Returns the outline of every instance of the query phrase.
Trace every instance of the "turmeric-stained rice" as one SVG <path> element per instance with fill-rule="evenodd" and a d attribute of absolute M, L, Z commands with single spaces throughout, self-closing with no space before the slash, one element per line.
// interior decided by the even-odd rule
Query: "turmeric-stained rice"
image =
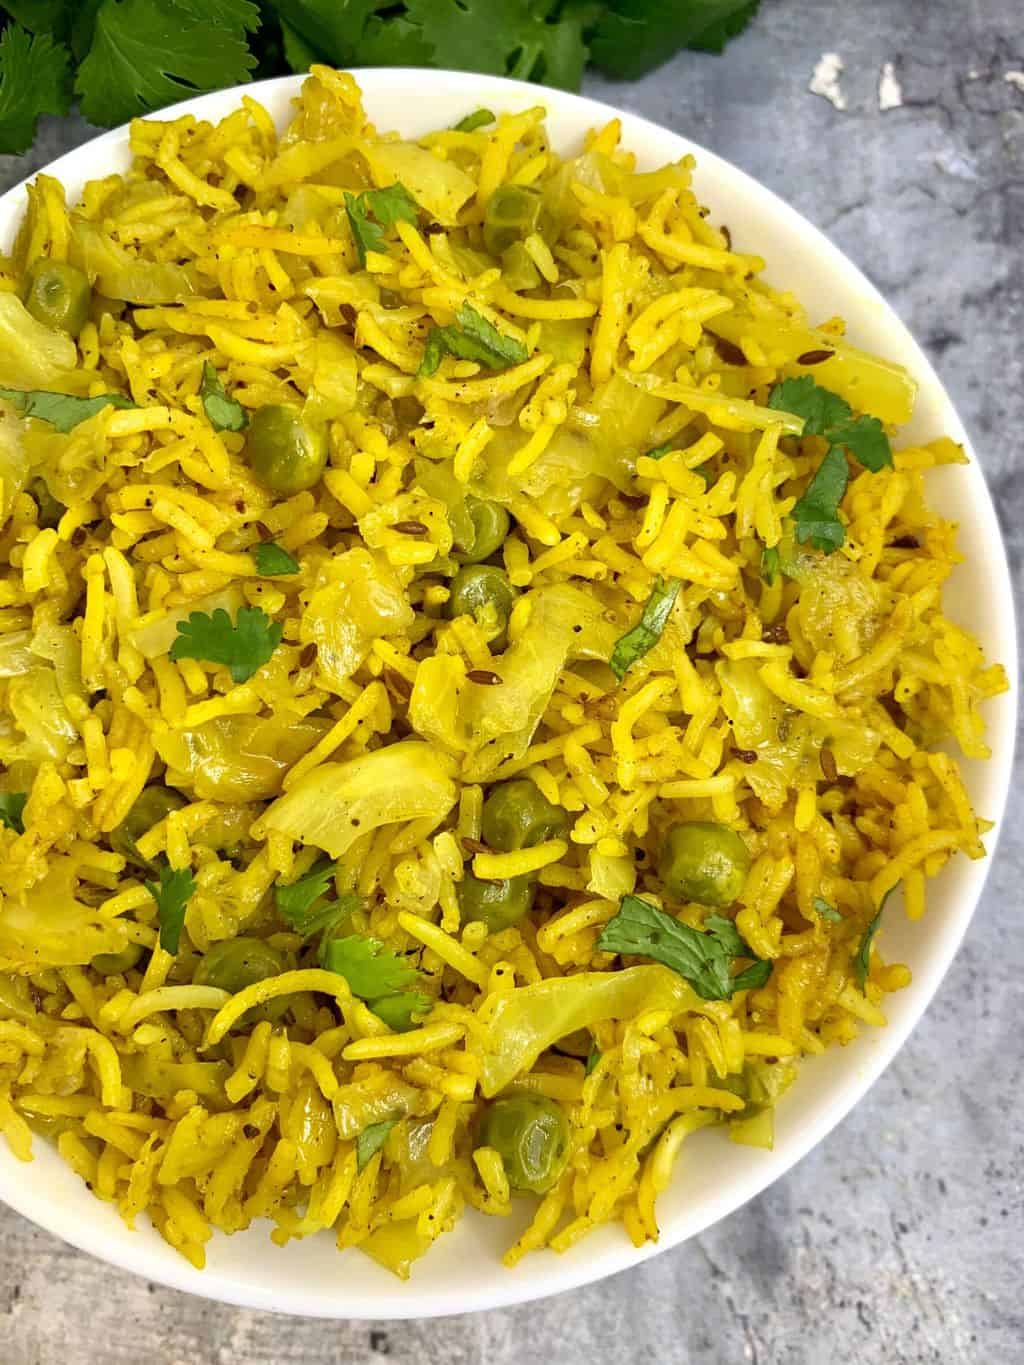
<path fill-rule="evenodd" d="M 78 206 L 40 175 L 0 284 L 0 1130 L 21 1160 L 39 1133 L 131 1224 L 141 1214 L 199 1268 L 211 1236 L 269 1218 L 276 1243 L 329 1230 L 401 1276 L 470 1206 L 497 1217 L 531 1196 L 538 1211 L 505 1262 L 546 1246 L 567 1251 L 594 1225 L 619 1219 L 636 1244 L 658 1237 L 656 1203 L 688 1134 L 714 1124 L 741 1143 L 771 1145 L 773 1109 L 801 1059 L 884 1022 L 884 996 L 911 979 L 876 948 L 885 897 L 899 885 L 907 914 L 924 914 L 927 882 L 955 855 L 983 857 L 983 833 L 948 747 L 987 756 L 978 704 L 1006 687 L 1005 675 L 942 610 L 941 588 L 957 562 L 953 530 L 924 499 L 929 469 L 964 457 L 948 439 L 900 449 L 915 390 L 904 369 L 848 345 L 840 319 L 811 323 L 794 297 L 772 290 L 693 195 L 690 159 L 642 173 L 611 122 L 567 160 L 550 146 L 540 107 L 407 141 L 369 126 L 351 76 L 314 67 L 283 135 L 251 99 L 214 127 L 190 116 L 131 125 L 132 170 L 87 184 Z"/>

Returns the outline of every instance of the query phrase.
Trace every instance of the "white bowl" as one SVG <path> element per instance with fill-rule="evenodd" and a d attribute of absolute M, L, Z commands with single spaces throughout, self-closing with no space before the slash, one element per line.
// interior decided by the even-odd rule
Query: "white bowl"
<path fill-rule="evenodd" d="M 321 1317 L 390 1319 L 437 1316 L 508 1305 L 577 1287 L 640 1262 L 695 1235 L 755 1196 L 815 1146 L 865 1093 L 898 1051 L 934 994 L 961 941 L 982 890 L 997 831 L 987 837 L 990 857 L 980 863 L 957 857 L 930 886 L 928 915 L 915 925 L 890 909 L 880 939 L 887 957 L 909 962 L 914 984 L 887 1000 L 888 1029 L 866 1031 L 853 1045 L 805 1062 L 800 1078 L 778 1111 L 773 1153 L 733 1145 L 719 1132 L 704 1130 L 687 1140 L 671 1188 L 659 1200 L 661 1240 L 636 1250 L 618 1223 L 598 1229 L 569 1254 L 533 1253 L 512 1272 L 501 1268 L 500 1255 L 519 1230 L 514 1220 L 487 1218 L 470 1211 L 454 1232 L 438 1241 L 404 1284 L 356 1252 L 339 1253 L 328 1234 L 279 1248 L 270 1242 L 268 1224 L 210 1241 L 206 1271 L 194 1271 L 142 1218 L 131 1232 L 110 1205 L 98 1201 L 46 1143 L 37 1138 L 34 1163 L 19 1164 L 0 1140 L 0 1197 L 18 1212 L 83 1250 L 149 1279 L 206 1297 L 257 1309 Z M 453 123 L 478 106 L 510 111 L 542 102 L 548 107 L 552 140 L 560 152 L 577 148 L 587 129 L 619 116 L 625 143 L 651 168 L 692 151 L 697 157 L 696 184 L 715 221 L 728 223 L 738 247 L 766 257 L 768 279 L 794 291 L 816 318 L 843 315 L 855 344 L 907 365 L 920 384 L 916 414 L 905 435 L 923 441 L 944 433 L 963 443 L 972 461 L 928 475 L 931 504 L 960 523 L 960 547 L 966 558 L 946 594 L 950 614 L 976 631 L 991 659 L 1004 662 L 1015 689 L 985 707 L 994 758 L 963 765 L 978 813 L 997 821 L 1003 816 L 1011 774 L 1017 677 L 1015 627 L 1009 570 L 991 498 L 963 427 L 931 366 L 901 321 L 865 277 L 827 238 L 769 190 L 712 153 L 635 115 L 577 96 L 507 80 L 458 72 L 374 69 L 358 73 L 369 115 L 380 128 L 415 135 Z M 62 157 L 45 170 L 65 183 L 72 202 L 85 181 L 128 167 L 128 129 L 117 129 Z M 243 92 L 261 101 L 282 124 L 301 78 L 288 77 L 192 99 L 160 114 L 166 119 L 187 113 L 215 121 L 235 108 Z M 23 185 L 0 197 L 0 243 L 10 244 L 25 201 Z"/>

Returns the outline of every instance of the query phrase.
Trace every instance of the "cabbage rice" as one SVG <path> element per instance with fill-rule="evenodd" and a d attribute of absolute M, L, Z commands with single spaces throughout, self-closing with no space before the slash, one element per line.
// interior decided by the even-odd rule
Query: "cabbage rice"
<path fill-rule="evenodd" d="M 876 948 L 882 903 L 896 886 L 912 919 L 926 911 L 926 883 L 955 855 L 983 857 L 982 834 L 946 739 L 972 759 L 987 756 L 978 704 L 1007 685 L 971 635 L 942 615 L 941 588 L 957 562 L 953 526 L 929 510 L 924 491 L 930 469 L 965 457 L 950 439 L 890 450 L 915 398 L 907 372 L 847 344 L 841 319 L 811 323 L 795 298 L 768 287 L 692 193 L 692 159 L 640 173 L 613 120 L 568 161 L 552 152 L 540 106 L 405 141 L 368 125 L 351 76 L 314 67 L 283 136 L 252 98 L 214 127 L 190 116 L 131 125 L 132 170 L 87 184 L 78 207 L 40 175 L 0 284 L 0 815 L 0 1131 L 26 1162 L 37 1132 L 130 1224 L 143 1215 L 198 1268 L 212 1234 L 269 1219 L 278 1244 L 326 1230 L 400 1275 L 471 1207 L 499 1218 L 532 1195 L 536 1214 L 504 1258 L 573 1247 L 594 1226 L 616 1218 L 637 1245 L 658 1237 L 656 1205 L 687 1135 L 710 1124 L 738 1142 L 770 1146 L 773 1109 L 801 1059 L 885 1023 L 884 997 L 911 979 Z"/>

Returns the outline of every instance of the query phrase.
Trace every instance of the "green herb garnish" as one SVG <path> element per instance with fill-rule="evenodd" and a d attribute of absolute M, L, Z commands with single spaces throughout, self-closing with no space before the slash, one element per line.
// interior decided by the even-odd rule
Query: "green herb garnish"
<path fill-rule="evenodd" d="M 146 881 L 145 885 L 157 903 L 160 929 L 160 947 L 172 955 L 177 955 L 184 923 L 186 906 L 197 885 L 189 869 L 173 869 L 164 861 L 158 868 L 159 882 Z"/>
<path fill-rule="evenodd" d="M 702 998 L 710 1000 L 727 1000 L 738 990 L 753 989 L 764 985 L 772 974 L 772 962 L 759 960 L 740 935 L 732 921 L 718 915 L 708 915 L 703 932 L 693 929 L 639 897 L 628 895 L 622 899 L 618 913 L 606 924 L 596 944 L 599 951 L 648 957 L 672 969 L 685 978 Z M 751 958 L 754 964 L 733 977 L 730 966 L 735 958 Z"/>
<path fill-rule="evenodd" d="M 67 434 L 79 424 L 109 406 L 121 409 L 133 409 L 139 405 L 121 394 L 106 394 L 91 398 L 84 398 L 66 394 L 40 390 L 29 391 L 0 387 L 0 398 L 10 402 L 22 416 L 46 421 L 62 434 Z"/>
<path fill-rule="evenodd" d="M 587 1057 L 585 1065 L 585 1077 L 589 1077 L 596 1067 L 601 1058 L 601 1053 L 594 1044 Z"/>
<path fill-rule="evenodd" d="M 791 513 L 798 541 L 803 544 L 809 540 L 815 548 L 831 554 L 845 542 L 845 529 L 838 516 L 838 509 L 846 490 L 849 474 L 846 456 L 840 447 L 834 446 L 829 449 L 804 493 L 794 506 Z"/>
<path fill-rule="evenodd" d="M 216 431 L 228 430 L 234 432 L 242 431 L 248 424 L 249 419 L 245 408 L 227 394 L 215 368 L 208 362 L 204 362 L 200 395 L 206 415 Z"/>
<path fill-rule="evenodd" d="M 429 997 L 413 988 L 421 980 L 421 973 L 404 959 L 390 951 L 376 938 L 360 935 L 351 935 L 344 938 L 325 939 L 321 944 L 319 957 L 323 967 L 344 977 L 354 995 L 365 1001 L 374 1012 L 396 1031 L 404 1031 L 412 1026 L 412 1015 L 426 1013 L 432 1003 Z"/>
<path fill-rule="evenodd" d="M 216 608 L 213 613 L 192 612 L 186 621 L 179 621 L 177 625 L 178 635 L 170 649 L 171 661 L 190 658 L 227 666 L 235 683 L 243 683 L 269 660 L 282 638 L 284 626 L 271 620 L 260 608 L 244 607 L 238 611 L 234 624 L 225 608 Z"/>
<path fill-rule="evenodd" d="M 529 356 L 524 343 L 502 333 L 487 319 L 468 303 L 463 303 L 457 316 L 457 324 L 431 328 L 426 341 L 423 359 L 417 373 L 417 377 L 430 377 L 436 372 L 445 353 L 458 358 L 477 362 L 491 369 L 500 369 L 524 362 Z"/>
<path fill-rule="evenodd" d="M 294 882 L 275 886 L 275 905 L 283 920 L 306 940 L 319 932 L 330 931 L 360 906 L 360 899 L 354 895 L 345 895 L 332 900 L 325 899 L 338 867 L 337 861 L 321 858 L 305 875 Z"/>
<path fill-rule="evenodd" d="M 686 47 L 718 52 L 751 21 L 758 8 L 758 0 L 611 0 L 590 36 L 590 58 L 604 73 L 618 79 L 636 79 L 668 59 L 674 52 Z"/>
<path fill-rule="evenodd" d="M 274 542 L 263 542 L 254 547 L 252 552 L 258 572 L 265 576 L 279 576 L 299 573 L 300 565 L 288 552 Z"/>
<path fill-rule="evenodd" d="M 812 907 L 815 913 L 823 920 L 831 922 L 842 922 L 843 918 L 842 914 L 834 907 L 822 897 L 815 895 L 812 899 Z"/>
<path fill-rule="evenodd" d="M 384 1145 L 390 1133 L 399 1120 L 395 1119 L 387 1119 L 368 1126 L 358 1135 L 356 1143 L 357 1171 L 362 1171 L 372 1158 Z"/>
<path fill-rule="evenodd" d="M 384 229 L 400 221 L 416 223 L 418 219 L 418 204 L 400 182 L 388 187 L 366 191 L 356 195 L 345 192 L 346 212 L 361 266 L 365 266 L 368 252 L 384 253 L 385 249 Z"/>
<path fill-rule="evenodd" d="M 489 110 L 485 108 L 479 108 L 454 125 L 454 130 L 465 133 L 471 132 L 495 122 L 495 115 Z"/>
<path fill-rule="evenodd" d="M 0 823 L 19 834 L 24 833 L 23 814 L 28 797 L 28 793 L 2 792 L 0 796 Z"/>
<path fill-rule="evenodd" d="M 608 664 L 620 682 L 630 667 L 651 650 L 659 641 L 670 615 L 682 583 L 676 578 L 663 579 L 659 576 L 655 581 L 638 623 L 616 641 Z"/>
<path fill-rule="evenodd" d="M 853 958 L 854 972 L 861 990 L 865 989 L 869 973 L 872 943 L 880 927 L 882 915 L 887 901 L 889 897 L 895 889 L 895 886 L 883 897 L 876 913 L 867 926 Z"/>
<path fill-rule="evenodd" d="M 49 34 L 37 30 L 34 36 L 19 24 L 9 23 L 0 36 L 0 154 L 19 154 L 28 149 L 35 135 L 37 119 L 42 114 L 62 115 L 68 113 L 71 97 L 71 81 L 68 50 L 61 44 L 55 43 Z"/>

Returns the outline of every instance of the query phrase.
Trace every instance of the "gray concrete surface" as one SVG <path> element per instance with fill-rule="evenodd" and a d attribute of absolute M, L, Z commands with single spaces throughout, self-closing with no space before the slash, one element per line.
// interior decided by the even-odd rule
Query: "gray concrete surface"
<path fill-rule="evenodd" d="M 0 1365 L 369 1365 L 478 1365 L 600 1365 L 614 1361 L 717 1365 L 787 1365 L 1018 1362 L 1024 1360 L 1021 1093 L 1024 1077 L 1018 1028 L 1024 1009 L 1024 950 L 1019 925 L 1024 859 L 1020 779 L 1008 828 L 969 938 L 924 1022 L 875 1090 L 819 1149 L 760 1198 L 697 1240 L 605 1283 L 532 1306 L 433 1323 L 376 1324 L 293 1321 L 204 1303 L 111 1270 L 0 1209 Z M 830 234 L 888 294 L 935 361 L 976 440 L 1000 510 L 1018 586 L 1024 549 L 1024 478 L 1019 471 L 1024 412 L 1024 93 L 1004 76 L 1024 69 L 1022 0 L 764 0 L 757 24 L 720 59 L 687 53 L 632 87 L 590 80 L 588 90 L 692 136 L 766 181 Z M 49 121 L 23 164 L 0 158 L 0 182 L 7 184 L 89 135 L 83 124 Z M 846 112 L 807 91 L 813 67 L 826 50 L 841 54 Z M 879 69 L 889 60 L 902 87 L 903 107 L 879 111 Z"/>

